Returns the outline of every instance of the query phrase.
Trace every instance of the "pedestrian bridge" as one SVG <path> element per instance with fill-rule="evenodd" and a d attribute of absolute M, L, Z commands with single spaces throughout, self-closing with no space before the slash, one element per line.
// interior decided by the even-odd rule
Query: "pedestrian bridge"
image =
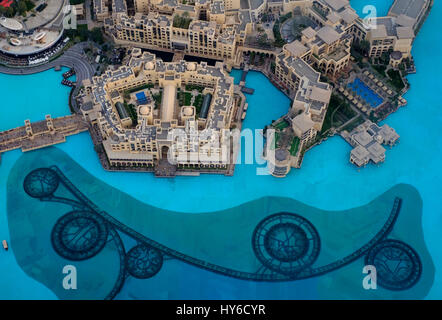
<path fill-rule="evenodd" d="M 53 119 L 50 115 L 46 115 L 45 120 L 32 123 L 28 120 L 25 120 L 25 126 L 15 128 L 6 131 L 0 132 L 0 153 L 16 149 L 20 149 L 24 152 L 33 150 L 61 143 L 66 141 L 66 137 L 88 130 L 87 123 L 78 115 L 71 115 Z"/>

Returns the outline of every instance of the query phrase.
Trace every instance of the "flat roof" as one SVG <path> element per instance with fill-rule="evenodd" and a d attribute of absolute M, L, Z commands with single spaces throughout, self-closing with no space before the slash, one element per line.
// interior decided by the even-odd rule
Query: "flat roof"
<path fill-rule="evenodd" d="M 428 2 L 428 0 L 395 0 L 391 8 L 390 9 L 390 13 L 398 16 L 401 14 L 405 14 L 405 15 L 414 19 L 417 19 L 421 12 Z"/>
<path fill-rule="evenodd" d="M 332 8 L 336 11 L 338 11 L 350 3 L 349 2 L 348 0 L 324 0 L 325 4 L 326 3 Z"/>
<path fill-rule="evenodd" d="M 340 35 L 332 28 L 329 26 L 325 26 L 318 30 L 317 35 L 319 38 L 329 45 L 335 42 L 340 39 Z"/>
<path fill-rule="evenodd" d="M 10 30 L 14 31 L 18 31 L 23 29 L 23 25 L 18 21 L 14 19 L 10 18 L 1 17 L 0 20 L 0 24 L 4 27 Z"/>
<path fill-rule="evenodd" d="M 308 51 L 308 48 L 301 43 L 300 41 L 296 40 L 290 43 L 285 46 L 286 50 L 288 50 L 293 56 L 298 57 L 302 56 L 304 54 Z"/>

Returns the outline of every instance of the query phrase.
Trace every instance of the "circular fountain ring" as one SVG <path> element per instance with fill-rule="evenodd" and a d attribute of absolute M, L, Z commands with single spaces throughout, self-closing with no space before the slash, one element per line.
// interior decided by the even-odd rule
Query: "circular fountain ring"
<path fill-rule="evenodd" d="M 377 283 L 384 288 L 391 290 L 405 290 L 415 285 L 419 279 L 422 271 L 422 265 L 419 257 L 415 250 L 401 241 L 395 240 L 386 240 L 380 242 L 370 249 L 365 258 L 365 264 L 375 266 L 377 273 Z"/>
<path fill-rule="evenodd" d="M 287 275 L 293 276 L 305 268 L 313 264 L 319 254 L 320 248 L 320 238 L 314 226 L 307 220 L 299 215 L 288 213 L 279 213 L 270 216 L 260 222 L 255 229 L 252 240 L 252 244 L 255 254 L 264 266 L 276 272 Z"/>
<path fill-rule="evenodd" d="M 162 266 L 163 262 L 163 256 L 159 250 L 153 247 L 141 244 L 134 247 L 128 252 L 126 256 L 125 261 L 126 268 L 130 275 L 136 278 L 140 279 L 144 279 L 149 278 L 153 276 L 158 273 Z"/>
<path fill-rule="evenodd" d="M 86 211 L 72 211 L 58 219 L 52 231 L 51 240 L 54 250 L 61 256 L 67 259 L 76 261 L 89 259 L 99 253 L 104 247 L 107 241 L 108 234 L 107 223 L 102 217 L 94 213 Z"/>
<path fill-rule="evenodd" d="M 47 168 L 40 168 L 32 171 L 26 176 L 24 180 L 23 187 L 26 193 L 30 196 L 34 198 L 40 198 L 50 196 L 57 190 L 60 181 L 59 177 L 55 171 L 51 169 Z"/>

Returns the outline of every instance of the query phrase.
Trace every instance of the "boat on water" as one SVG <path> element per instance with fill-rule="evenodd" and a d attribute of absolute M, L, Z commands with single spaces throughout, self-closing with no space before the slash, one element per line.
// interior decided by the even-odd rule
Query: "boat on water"
<path fill-rule="evenodd" d="M 3 247 L 5 250 L 8 250 L 8 244 L 6 240 L 4 240 L 2 241 Z"/>

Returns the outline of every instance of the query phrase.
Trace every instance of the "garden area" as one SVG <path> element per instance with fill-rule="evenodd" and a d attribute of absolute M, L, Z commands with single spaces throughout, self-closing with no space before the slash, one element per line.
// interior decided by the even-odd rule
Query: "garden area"
<path fill-rule="evenodd" d="M 29 0 L 23 0 L 18 2 L 16 1 L 12 2 L 9 6 L 0 6 L 0 15 L 2 15 L 11 18 L 17 15 L 22 15 L 20 16 L 26 17 L 28 12 L 35 8 L 35 4 L 33 1 Z"/>
<path fill-rule="evenodd" d="M 282 37 L 280 31 L 281 26 L 284 22 L 292 17 L 292 12 L 280 17 L 275 23 L 273 27 L 273 31 L 274 37 L 275 40 L 274 45 L 278 47 L 282 47 L 286 42 Z"/>
<path fill-rule="evenodd" d="M 153 94 L 152 95 L 153 100 L 154 98 L 155 105 L 155 109 L 156 109 L 160 108 L 162 100 L 162 91 L 157 92 L 159 93 Z"/>
<path fill-rule="evenodd" d="M 259 53 L 251 52 L 249 56 L 249 64 L 251 65 L 260 66 L 264 65 L 265 59 L 265 54 L 263 53 Z"/>
<path fill-rule="evenodd" d="M 129 94 L 146 89 L 150 89 L 154 88 L 154 85 L 152 84 L 144 84 L 146 85 L 142 85 L 128 90 L 126 92 Z"/>
<path fill-rule="evenodd" d="M 299 148 L 300 140 L 297 136 L 295 136 L 292 141 L 291 144 L 290 149 L 289 151 L 292 156 L 294 156 L 296 155 Z"/>
<path fill-rule="evenodd" d="M 187 106 L 191 105 L 195 106 L 197 116 L 200 113 L 202 106 L 204 98 L 205 97 L 201 94 L 204 88 L 202 87 L 191 85 L 186 85 L 186 89 L 184 90 L 178 89 L 177 96 L 178 101 L 180 106 Z M 199 93 L 195 95 L 193 103 L 192 104 L 192 99 L 194 95 L 191 93 L 196 89 Z"/>
<path fill-rule="evenodd" d="M 321 135 L 325 133 L 333 127 L 338 127 L 345 123 L 357 115 L 357 114 L 351 107 L 343 98 L 336 94 L 332 94 L 323 125 L 321 132 Z"/>
<path fill-rule="evenodd" d="M 189 17 L 187 12 L 184 12 L 182 16 L 178 15 L 175 15 L 174 19 L 173 17 L 173 27 L 178 28 L 184 29 L 188 29 L 190 24 L 192 21 L 193 20 Z"/>
<path fill-rule="evenodd" d="M 316 24 L 312 20 L 307 17 L 300 15 L 296 15 L 292 18 L 287 20 L 282 24 L 281 31 L 281 35 L 282 39 L 288 43 L 301 39 L 301 32 L 308 27 L 316 28 Z"/>
<path fill-rule="evenodd" d="M 387 73 L 390 80 L 388 80 L 388 83 L 398 90 L 396 91 L 401 91 L 405 86 L 404 81 L 403 83 L 402 77 L 400 71 L 392 69 L 389 69 Z"/>
<path fill-rule="evenodd" d="M 182 92 L 179 88 L 177 92 L 177 97 L 180 106 L 187 106 L 191 104 L 192 95 L 191 92 L 183 91 Z"/>
<path fill-rule="evenodd" d="M 282 120 L 275 124 L 274 122 L 271 126 L 276 129 L 281 130 L 282 130 L 288 127 L 289 125 L 289 124 L 286 120 Z"/>
<path fill-rule="evenodd" d="M 124 102 L 124 106 L 130 117 L 132 121 L 134 128 L 138 123 L 138 117 L 137 113 L 136 108 L 133 104 L 129 104 L 126 102 Z"/>
<path fill-rule="evenodd" d="M 91 30 L 89 30 L 87 24 L 82 24 L 77 26 L 77 29 L 67 29 L 65 30 L 65 34 L 70 38 L 74 40 L 74 42 L 83 42 L 89 40 L 94 42 L 100 44 L 100 45 L 104 43 L 103 33 L 104 33 L 101 28 L 94 28 Z"/>
<path fill-rule="evenodd" d="M 190 92 L 194 90 L 196 90 L 200 92 L 201 94 L 204 89 L 204 87 L 196 85 L 187 84 L 185 87 L 185 90 Z"/>

